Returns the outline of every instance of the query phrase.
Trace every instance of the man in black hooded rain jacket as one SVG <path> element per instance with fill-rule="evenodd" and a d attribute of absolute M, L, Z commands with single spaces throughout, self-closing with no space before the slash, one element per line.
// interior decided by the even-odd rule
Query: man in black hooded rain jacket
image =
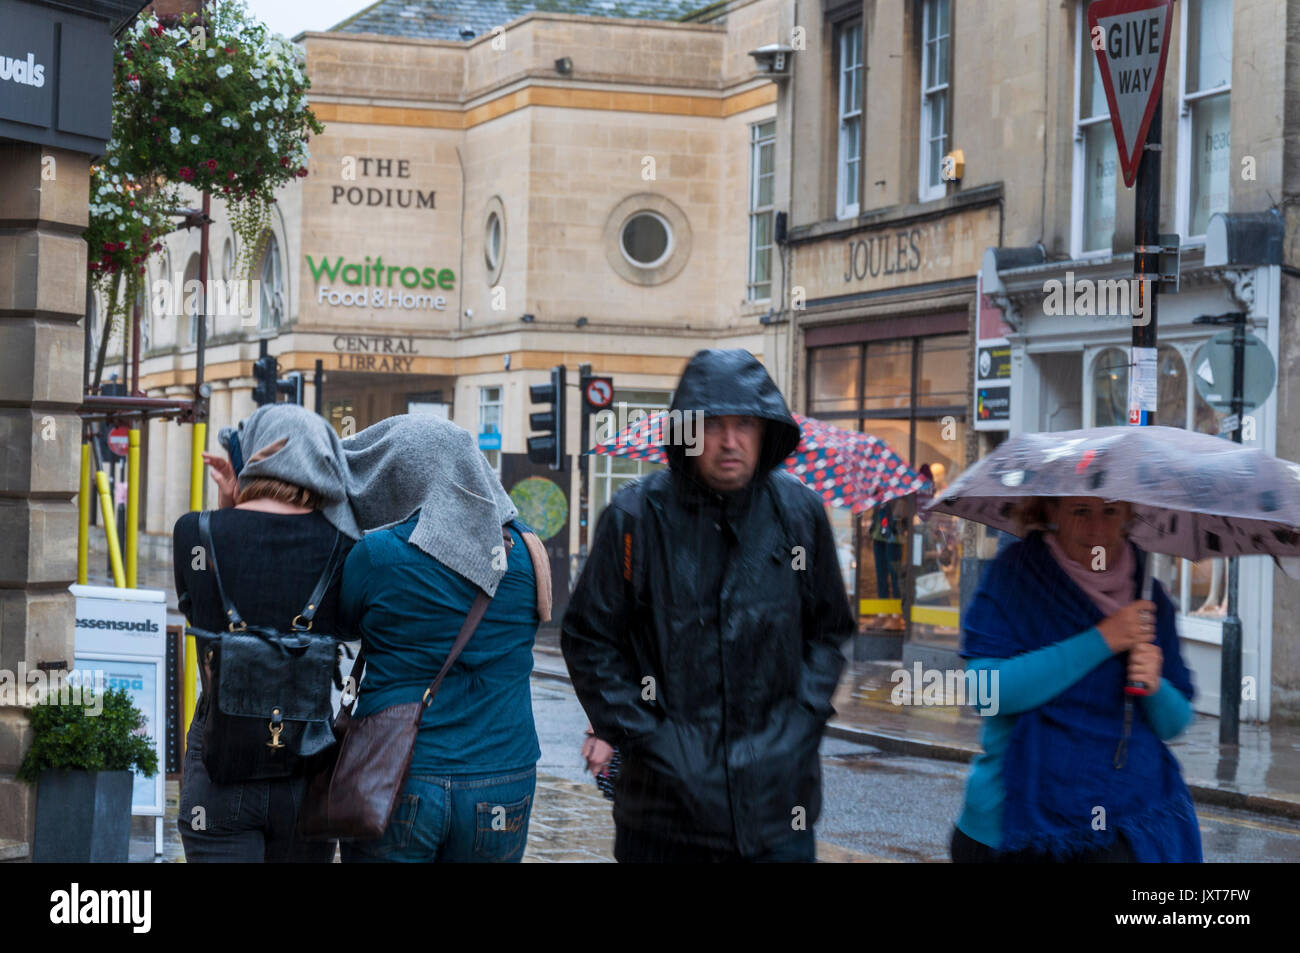
<path fill-rule="evenodd" d="M 814 860 L 813 826 L 822 807 L 819 744 L 844 659 L 840 647 L 855 629 L 828 521 L 820 497 L 778 465 L 796 448 L 801 434 L 777 388 L 758 360 L 744 350 L 704 350 L 689 361 L 673 399 L 666 438 L 669 466 L 622 489 L 602 514 L 586 564 L 562 623 L 562 646 L 574 687 L 598 737 L 619 748 L 622 764 L 615 786 L 616 857 L 621 861 Z"/>

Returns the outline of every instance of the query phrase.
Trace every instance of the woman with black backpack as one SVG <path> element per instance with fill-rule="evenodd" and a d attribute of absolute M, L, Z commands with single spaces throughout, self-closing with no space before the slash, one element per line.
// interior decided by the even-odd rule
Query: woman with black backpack
<path fill-rule="evenodd" d="M 336 651 L 332 635 L 337 634 L 341 566 L 359 533 L 346 496 L 338 437 L 322 417 L 296 405 L 280 404 L 260 408 L 234 432 L 222 432 L 230 459 L 204 454 L 220 492 L 219 510 L 182 515 L 173 529 L 173 561 L 179 609 L 198 633 L 203 688 L 187 738 L 178 821 L 187 862 L 332 862 L 335 842 L 305 842 L 294 833 L 314 753 L 329 747 L 329 682 Z M 298 666 L 314 664 L 311 697 L 279 700 L 266 676 L 256 671 L 265 651 L 281 651 Z M 324 719 L 299 707 L 320 708 L 323 694 Z M 269 700 L 256 697 L 263 688 Z"/>

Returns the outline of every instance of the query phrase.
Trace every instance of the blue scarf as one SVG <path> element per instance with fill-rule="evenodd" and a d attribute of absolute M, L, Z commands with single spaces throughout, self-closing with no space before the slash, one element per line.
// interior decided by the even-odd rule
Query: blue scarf
<path fill-rule="evenodd" d="M 1140 699 L 1135 699 L 1126 762 L 1117 770 L 1112 762 L 1123 731 L 1126 656 L 1114 654 L 1049 702 L 1018 715 L 1001 765 L 1005 794 L 1000 851 L 1036 850 L 1060 859 L 1113 845 L 1118 831 L 1124 833 L 1138 862 L 1201 862 L 1200 828 L 1176 758 L 1147 724 Z M 1105 616 L 1055 562 L 1038 532 L 1000 553 L 964 615 L 962 655 L 968 658 L 1011 658 L 1061 641 L 1098 624 Z M 1153 600 L 1157 607 L 1157 643 L 1163 652 L 1163 676 L 1190 700 L 1195 690 L 1180 655 L 1173 606 L 1158 583 L 1153 583 Z M 1144 554 L 1135 549 L 1137 580 L 1141 579 Z"/>

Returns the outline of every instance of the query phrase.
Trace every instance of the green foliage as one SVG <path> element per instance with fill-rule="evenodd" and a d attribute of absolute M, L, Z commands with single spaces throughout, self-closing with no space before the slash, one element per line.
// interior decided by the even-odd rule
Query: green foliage
<path fill-rule="evenodd" d="M 58 704 L 56 696 L 28 710 L 34 736 L 33 743 L 18 772 L 20 780 L 35 783 L 46 768 L 94 771 L 139 770 L 151 777 L 158 772 L 157 756 L 152 739 L 142 734 L 144 716 L 133 704 L 125 689 L 111 689 L 102 696 L 102 712 L 92 714 L 99 707 L 83 699 L 77 704 Z"/>

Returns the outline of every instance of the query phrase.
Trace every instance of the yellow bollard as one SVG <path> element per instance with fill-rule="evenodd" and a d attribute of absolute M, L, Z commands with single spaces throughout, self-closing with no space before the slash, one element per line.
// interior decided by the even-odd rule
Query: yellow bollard
<path fill-rule="evenodd" d="M 88 442 L 82 442 L 81 450 L 80 478 L 78 500 L 78 548 L 77 583 L 85 586 L 88 582 L 89 538 L 89 520 L 91 509 L 91 449 Z"/>
<path fill-rule="evenodd" d="M 197 700 L 195 687 L 198 677 L 196 644 L 193 636 L 185 636 L 184 641 L 183 684 L 182 689 L 184 720 L 184 729 L 181 748 L 183 757 L 185 749 L 185 740 L 192 722 Z M 205 466 L 201 456 L 206 444 L 206 422 L 193 423 L 192 439 L 190 510 L 201 511 L 203 506 Z"/>
<path fill-rule="evenodd" d="M 125 564 L 127 588 L 137 588 L 138 572 L 138 529 L 140 432 L 137 426 L 129 430 L 128 461 L 128 492 L 126 516 Z"/>
<path fill-rule="evenodd" d="M 101 470 L 95 474 L 104 523 L 115 586 L 119 588 L 125 588 L 125 579 L 115 517 L 110 496 L 107 475 Z"/>

